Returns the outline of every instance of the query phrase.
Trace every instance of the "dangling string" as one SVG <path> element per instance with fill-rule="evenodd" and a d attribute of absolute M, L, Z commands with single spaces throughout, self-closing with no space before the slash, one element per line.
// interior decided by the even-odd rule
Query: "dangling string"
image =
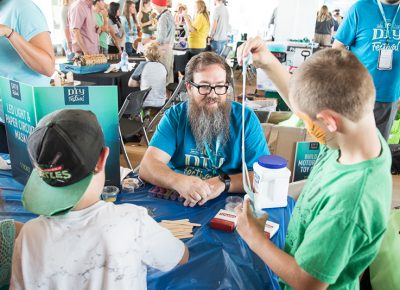
<path fill-rule="evenodd" d="M 245 58 L 243 59 L 242 74 L 243 78 L 242 87 L 242 145 L 242 179 L 244 190 L 250 200 L 251 207 L 254 214 L 257 215 L 254 205 L 254 193 L 251 188 L 250 178 L 246 162 L 245 155 L 245 116 L 246 94 L 246 78 L 248 66 L 252 64 L 252 55 L 250 54 Z"/>

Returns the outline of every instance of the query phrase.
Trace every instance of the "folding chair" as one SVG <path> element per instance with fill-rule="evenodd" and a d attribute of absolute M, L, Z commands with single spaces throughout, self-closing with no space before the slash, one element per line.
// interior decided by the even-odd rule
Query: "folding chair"
<path fill-rule="evenodd" d="M 221 53 L 220 52 L 220 56 L 224 58 L 225 60 L 227 59 L 230 52 L 231 52 L 232 48 L 231 46 L 225 45 L 225 46 Z"/>
<path fill-rule="evenodd" d="M 185 83 L 185 79 L 183 77 L 182 79 L 178 84 L 171 96 L 160 110 L 154 117 L 150 122 L 146 128 L 147 130 L 151 129 L 155 122 L 159 117 L 161 115 L 170 107 L 173 105 L 182 101 L 180 94 L 186 91 Z"/>
<path fill-rule="evenodd" d="M 126 162 L 131 170 L 133 169 L 127 154 L 123 139 L 132 137 L 136 134 L 141 131 L 143 132 L 148 146 L 149 142 L 147 134 L 144 126 L 142 113 L 143 104 L 148 95 L 152 88 L 148 88 L 148 89 L 140 91 L 133 92 L 128 95 L 123 104 L 120 110 L 118 115 L 119 119 L 119 130 L 120 142 Z M 128 118 L 123 116 L 127 114 L 131 116 Z"/>

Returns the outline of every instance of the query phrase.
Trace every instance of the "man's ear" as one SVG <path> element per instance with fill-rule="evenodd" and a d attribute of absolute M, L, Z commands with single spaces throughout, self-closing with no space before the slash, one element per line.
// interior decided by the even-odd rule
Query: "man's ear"
<path fill-rule="evenodd" d="M 336 132 L 341 130 L 341 117 L 339 114 L 332 110 L 326 109 L 328 110 L 323 110 L 316 115 L 317 120 L 318 120 L 324 124 L 325 126 L 331 133 Z"/>
<path fill-rule="evenodd" d="M 97 163 L 95 168 L 95 172 L 100 172 L 105 170 L 106 162 L 107 158 L 109 154 L 109 149 L 108 147 L 104 147 L 101 152 Z"/>
<path fill-rule="evenodd" d="M 192 87 L 192 86 L 189 82 L 185 82 L 185 84 L 187 92 L 189 92 L 189 91 Z"/>

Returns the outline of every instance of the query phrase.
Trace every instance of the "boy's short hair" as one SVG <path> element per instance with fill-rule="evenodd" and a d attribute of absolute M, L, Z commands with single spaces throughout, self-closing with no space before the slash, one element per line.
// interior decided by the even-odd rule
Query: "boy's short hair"
<path fill-rule="evenodd" d="M 344 49 L 325 49 L 316 53 L 301 65 L 294 73 L 289 83 L 289 97 L 296 107 L 314 119 L 319 112 L 325 109 L 330 109 L 340 114 L 353 121 L 358 121 L 368 112 L 372 112 L 374 106 L 375 96 L 375 89 L 372 78 L 368 71 L 361 63 L 354 54 Z"/>
<path fill-rule="evenodd" d="M 144 56 L 151 61 L 158 62 L 161 56 L 159 50 L 159 44 L 157 43 L 150 43 L 145 46 Z"/>
<path fill-rule="evenodd" d="M 189 82 L 193 81 L 193 74 L 202 70 L 204 67 L 215 64 L 218 65 L 225 70 L 226 74 L 226 82 L 231 84 L 231 70 L 230 66 L 226 63 L 225 59 L 213 52 L 203 52 L 199 54 L 191 58 L 191 59 L 186 66 L 185 71 L 185 82 Z"/>

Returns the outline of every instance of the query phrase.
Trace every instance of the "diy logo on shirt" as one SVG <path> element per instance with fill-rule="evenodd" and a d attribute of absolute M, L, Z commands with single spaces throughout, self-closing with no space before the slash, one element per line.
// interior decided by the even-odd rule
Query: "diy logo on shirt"
<path fill-rule="evenodd" d="M 88 87 L 64 87 L 64 93 L 65 105 L 88 105 L 89 103 L 89 92 Z"/>

